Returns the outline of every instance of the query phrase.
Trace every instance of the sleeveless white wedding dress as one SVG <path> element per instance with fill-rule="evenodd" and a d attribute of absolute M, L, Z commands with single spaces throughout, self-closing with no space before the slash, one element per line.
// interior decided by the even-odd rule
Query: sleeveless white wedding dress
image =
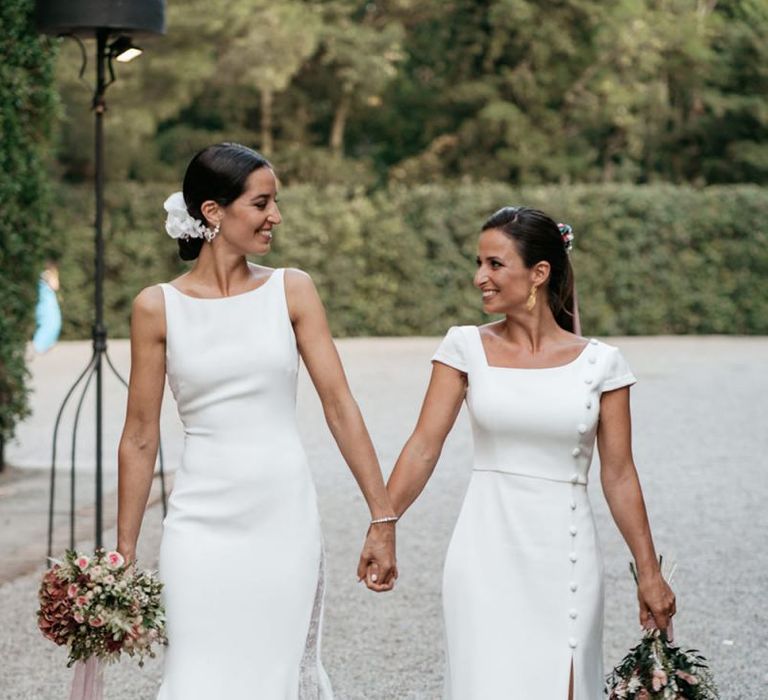
<path fill-rule="evenodd" d="M 286 302 L 283 270 L 275 270 L 259 288 L 226 298 L 193 298 L 163 283 L 167 332 L 166 371 L 185 431 L 184 452 L 169 501 L 160 554 L 160 575 L 163 580 L 169 642 L 159 700 L 330 700 L 333 694 L 319 658 L 323 595 L 323 550 L 315 490 L 297 429 L 295 411 L 298 353 Z"/>
<path fill-rule="evenodd" d="M 603 697 L 602 635 L 603 623 L 603 564 L 586 487 L 598 424 L 601 393 L 633 384 L 636 380 L 618 349 L 592 339 L 577 358 L 562 366 L 539 369 L 489 367 L 477 326 L 451 327 L 433 359 L 467 373 L 468 387 L 466 398 L 474 437 L 474 469 L 446 557 L 443 586 L 447 665 L 444 696 L 446 700 L 567 700 L 571 664 L 574 677 L 574 700 L 598 700 Z"/>

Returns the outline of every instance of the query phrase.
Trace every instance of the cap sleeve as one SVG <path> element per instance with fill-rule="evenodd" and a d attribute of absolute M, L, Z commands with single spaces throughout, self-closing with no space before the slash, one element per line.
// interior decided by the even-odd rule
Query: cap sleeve
<path fill-rule="evenodd" d="M 468 372 L 467 355 L 466 339 L 459 326 L 454 326 L 449 329 L 446 335 L 432 358 L 432 362 L 437 361 L 452 367 L 462 372 Z"/>
<path fill-rule="evenodd" d="M 602 386 L 602 391 L 610 391 L 632 385 L 637 381 L 628 363 L 618 348 L 610 347 L 610 354 L 606 366 L 606 371 Z"/>

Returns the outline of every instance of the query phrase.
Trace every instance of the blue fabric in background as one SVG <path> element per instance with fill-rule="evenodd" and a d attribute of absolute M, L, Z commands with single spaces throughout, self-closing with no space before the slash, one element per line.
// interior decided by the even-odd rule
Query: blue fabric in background
<path fill-rule="evenodd" d="M 36 308 L 36 328 L 32 342 L 36 352 L 43 353 L 50 349 L 57 341 L 61 332 L 62 318 L 58 301 L 55 291 L 41 278 L 38 284 L 38 300 Z"/>

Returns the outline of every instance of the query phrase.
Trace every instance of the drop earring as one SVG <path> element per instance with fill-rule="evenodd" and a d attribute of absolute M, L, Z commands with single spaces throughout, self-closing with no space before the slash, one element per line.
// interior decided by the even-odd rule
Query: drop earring
<path fill-rule="evenodd" d="M 529 312 L 533 310 L 536 304 L 537 286 L 533 285 L 525 304 L 526 308 Z"/>
<path fill-rule="evenodd" d="M 219 233 L 220 229 L 220 223 L 217 223 L 212 230 L 206 227 L 205 238 L 208 242 L 212 241 Z"/>

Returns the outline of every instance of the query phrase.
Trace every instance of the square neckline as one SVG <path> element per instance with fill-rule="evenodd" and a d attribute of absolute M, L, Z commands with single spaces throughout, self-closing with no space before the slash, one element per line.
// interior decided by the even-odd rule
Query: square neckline
<path fill-rule="evenodd" d="M 491 365 L 488 360 L 479 326 L 473 326 L 476 332 L 475 336 L 479 345 L 479 349 L 484 364 L 486 368 L 494 370 L 509 370 L 526 372 L 535 371 L 557 370 L 567 368 L 577 363 L 585 354 L 590 346 L 598 343 L 594 338 L 590 338 L 585 344 L 577 355 L 571 360 L 564 364 L 546 367 L 514 367 Z"/>

